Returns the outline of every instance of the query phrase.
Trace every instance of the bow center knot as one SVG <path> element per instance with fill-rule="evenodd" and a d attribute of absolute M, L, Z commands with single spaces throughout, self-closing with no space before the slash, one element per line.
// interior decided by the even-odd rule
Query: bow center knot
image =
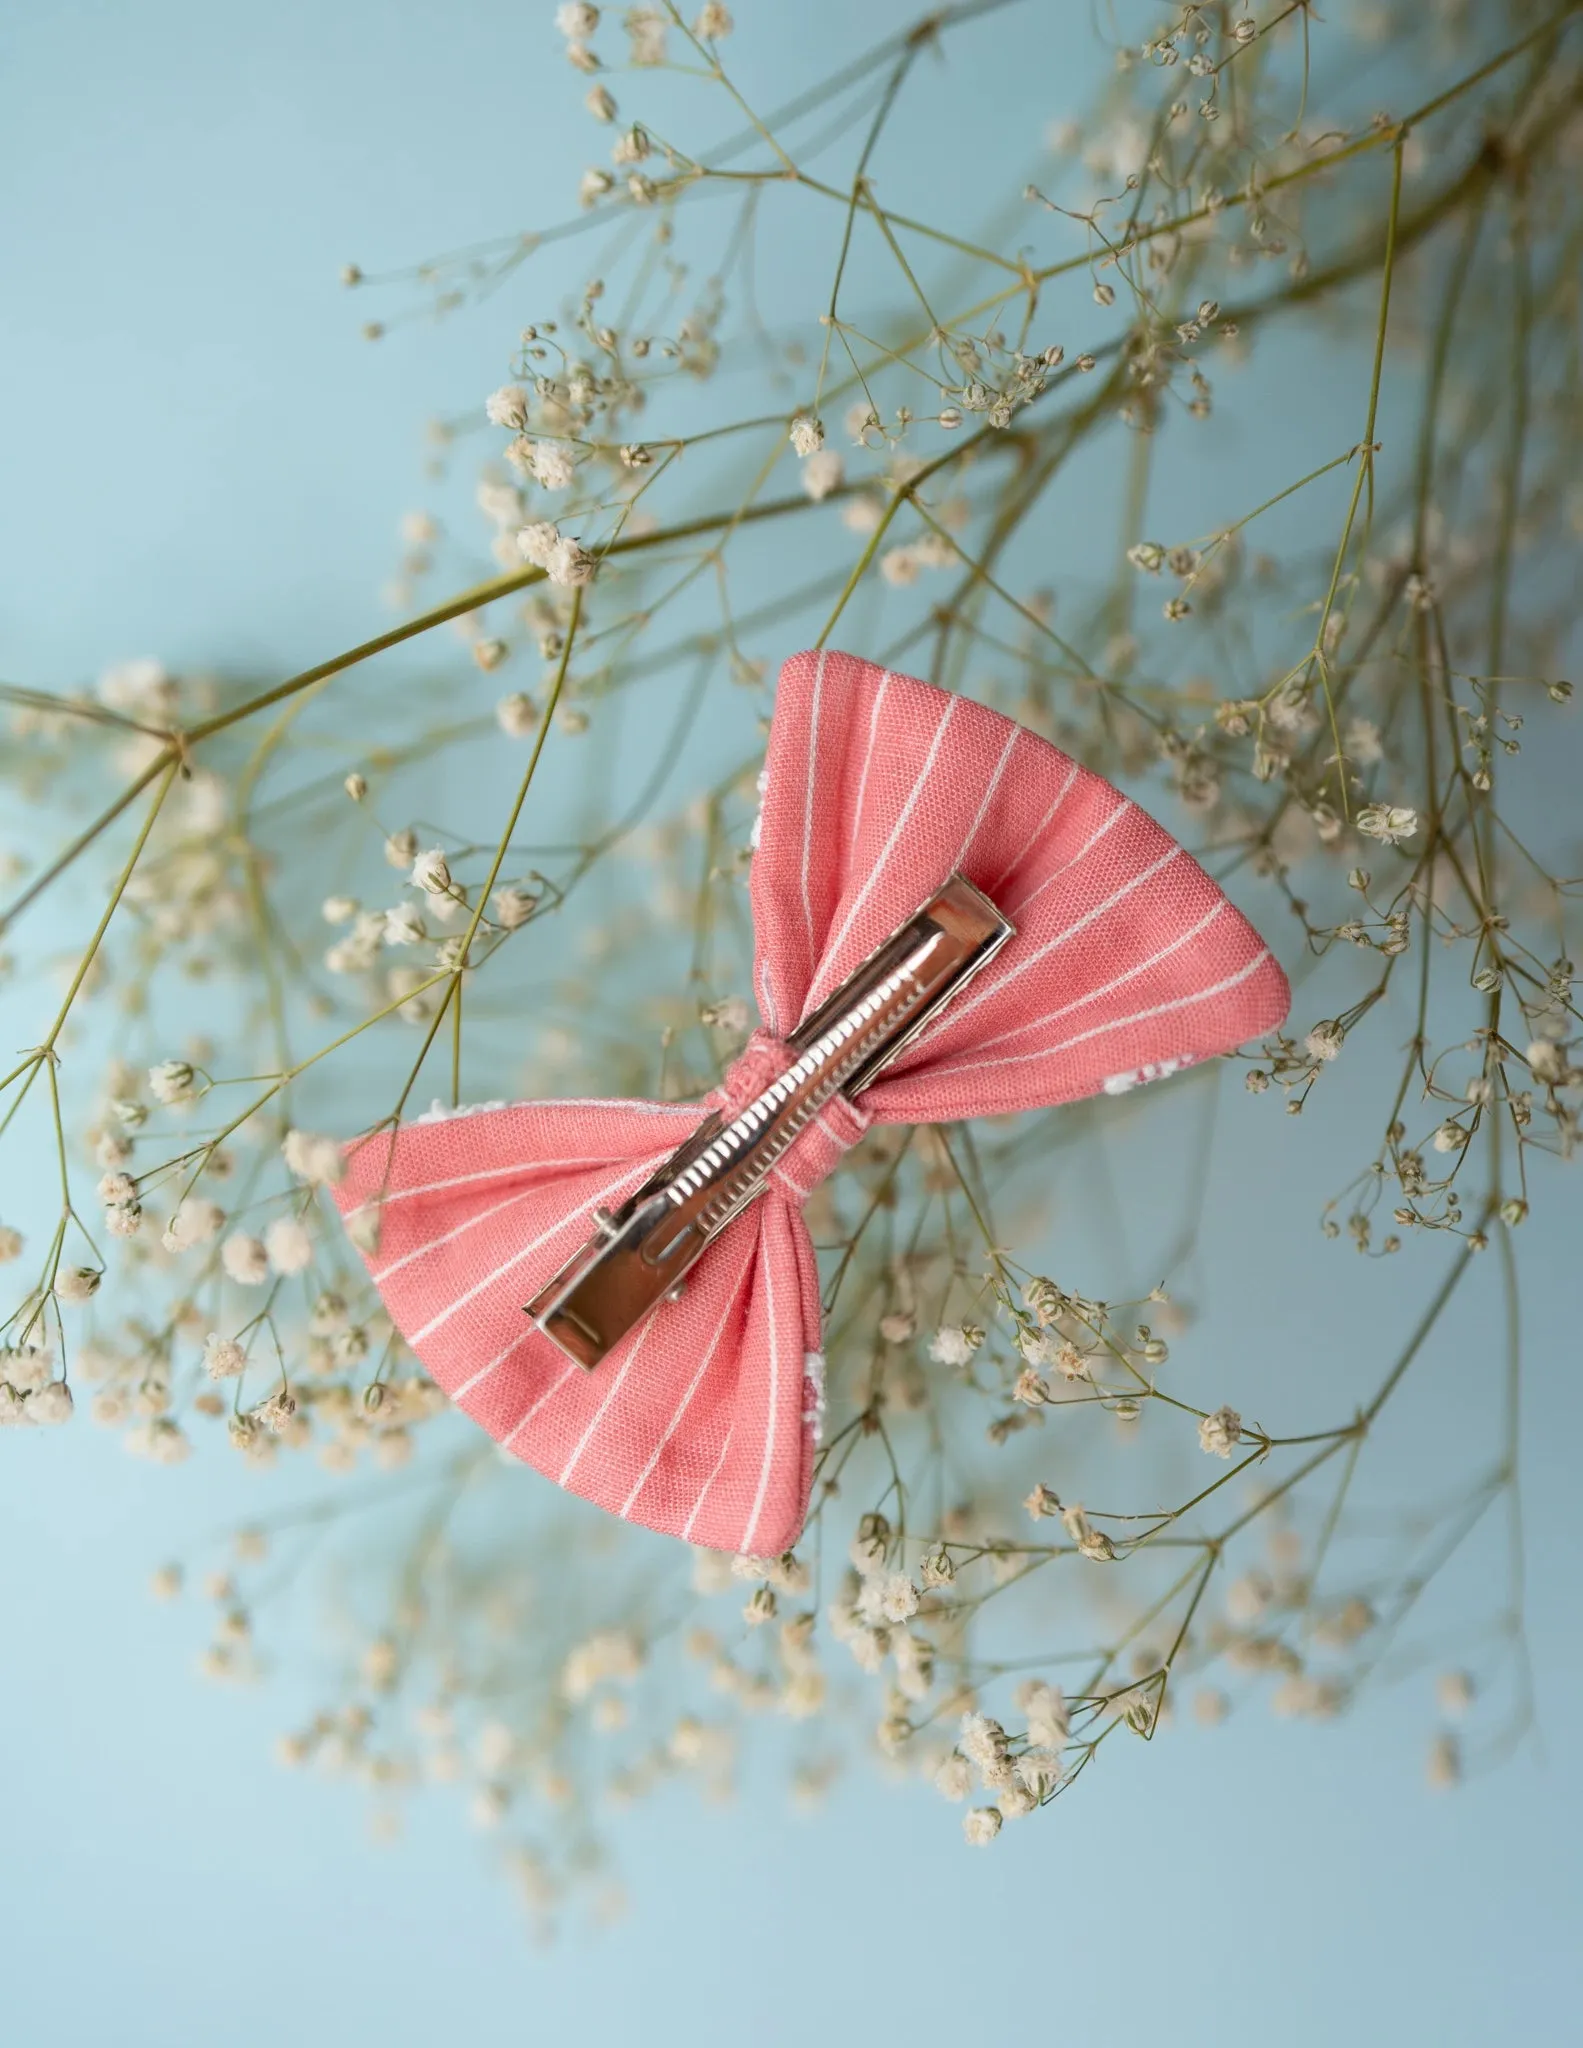
<path fill-rule="evenodd" d="M 872 1121 L 859 1105 L 838 1092 L 820 1108 L 771 1170 L 771 1180 L 802 1200 L 833 1171 L 844 1154 L 862 1138 Z M 740 1112 L 793 1064 L 797 1056 L 787 1043 L 762 1027 L 754 1031 L 711 1099 L 730 1117 Z"/>

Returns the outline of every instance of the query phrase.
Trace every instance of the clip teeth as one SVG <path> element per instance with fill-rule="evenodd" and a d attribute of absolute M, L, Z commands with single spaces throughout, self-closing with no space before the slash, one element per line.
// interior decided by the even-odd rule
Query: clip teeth
<path fill-rule="evenodd" d="M 614 1215 L 595 1211 L 595 1234 L 530 1304 L 527 1311 L 567 1355 L 590 1368 L 662 1299 L 675 1299 L 687 1272 L 721 1228 L 764 1189 L 773 1166 L 837 1092 L 857 1096 L 1012 935 L 1015 927 L 961 875 L 955 875 L 808 1017 L 789 1041 L 793 1063 L 722 1126 L 716 1113 Z"/>

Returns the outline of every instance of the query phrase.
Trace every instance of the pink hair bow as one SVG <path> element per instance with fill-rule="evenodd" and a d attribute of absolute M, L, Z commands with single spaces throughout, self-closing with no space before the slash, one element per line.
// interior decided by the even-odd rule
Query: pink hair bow
<path fill-rule="evenodd" d="M 467 1112 L 353 1146 L 335 1198 L 346 1217 L 377 1206 L 380 1229 L 367 1266 L 405 1339 L 450 1398 L 519 1458 L 613 1513 L 703 1546 L 773 1556 L 795 1544 L 807 1512 L 823 1397 L 820 1287 L 802 1203 L 872 1122 L 933 1123 L 1059 1104 L 1131 1086 L 1236 1047 L 1285 1018 L 1288 983 L 1267 947 L 1198 864 L 1131 800 L 1040 738 L 981 705 L 840 653 L 807 653 L 783 667 L 768 748 L 760 835 L 751 875 L 760 1028 L 718 1089 L 698 1103 L 549 1100 Z M 754 1119 L 796 1057 L 786 1041 L 954 875 L 988 898 L 1015 930 L 859 1095 L 827 1094 L 763 1171 L 753 1200 L 713 1235 L 676 1296 L 641 1314 L 589 1371 L 523 1311 L 657 1174 L 707 1117 Z"/>

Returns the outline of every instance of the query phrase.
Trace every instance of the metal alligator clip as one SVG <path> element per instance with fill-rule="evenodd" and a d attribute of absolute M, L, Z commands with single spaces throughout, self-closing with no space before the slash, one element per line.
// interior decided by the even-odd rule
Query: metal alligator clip
<path fill-rule="evenodd" d="M 917 912 L 813 1012 L 787 1040 L 791 1064 L 734 1117 L 713 1111 L 656 1174 L 614 1211 L 593 1210 L 594 1233 L 525 1310 L 567 1356 L 591 1370 L 638 1321 L 666 1298 L 679 1295 L 685 1276 L 719 1231 L 765 1188 L 770 1168 L 837 1092 L 852 1098 L 872 1082 L 918 1032 L 1014 934 L 1014 927 L 990 900 L 960 874 L 954 872 Z"/>

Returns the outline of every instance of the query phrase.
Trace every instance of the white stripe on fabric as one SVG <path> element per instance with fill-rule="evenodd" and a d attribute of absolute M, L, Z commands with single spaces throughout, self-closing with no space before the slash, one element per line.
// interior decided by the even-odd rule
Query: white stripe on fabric
<path fill-rule="evenodd" d="M 731 1432 L 729 1427 L 719 1456 L 694 1505 L 681 1532 L 681 1541 L 691 1540 L 692 1531 L 705 1499 L 724 1465 L 731 1446 Z"/>
<path fill-rule="evenodd" d="M 1003 1055 L 996 1058 L 968 1061 L 953 1065 L 952 1073 L 963 1073 L 991 1067 L 1050 1057 L 1112 1031 L 1117 1030 L 1209 1000 L 1240 985 L 1273 956 L 1264 949 L 1246 966 L 1220 982 L 1206 988 L 1121 1018 L 1109 1020 L 1058 1044 L 1019 1054 Z"/>
<path fill-rule="evenodd" d="M 1010 985 L 1019 976 L 1100 917 L 1184 852 L 1173 843 L 1169 851 L 1151 866 L 1129 880 L 1122 888 L 1002 973 L 998 979 L 983 982 L 967 994 L 944 1008 L 923 1030 L 914 1044 L 920 1046 L 928 1043 Z M 1061 874 L 1069 872 L 1109 826 L 1094 836 Z M 1110 824 L 1131 806 L 1129 799 L 1113 814 Z"/>
<path fill-rule="evenodd" d="M 604 1398 L 558 1476 L 557 1484 L 565 1488 L 573 1471 L 591 1442 L 611 1405 L 618 1395 L 648 1336 L 656 1326 L 656 1319 L 652 1314 L 642 1325 L 636 1339 L 617 1373 L 613 1377 Z"/>
<path fill-rule="evenodd" d="M 801 865 L 801 885 L 807 938 L 810 980 L 817 960 L 810 889 L 810 864 L 823 676 L 827 657 L 822 649 L 817 661 L 811 710 L 805 803 L 805 826 Z"/>
<path fill-rule="evenodd" d="M 833 1129 L 826 1120 L 822 1110 L 814 1116 L 814 1123 L 841 1152 L 849 1150 L 853 1141 L 849 1141 Z M 848 1108 L 854 1107 L 849 1103 Z"/>
<path fill-rule="evenodd" d="M 486 1209 L 476 1212 L 440 1235 L 401 1255 L 377 1271 L 370 1267 L 370 1273 L 377 1286 L 383 1286 L 390 1277 L 414 1261 L 456 1239 L 472 1228 L 543 1191 L 540 1186 L 534 1185 L 517 1191 Z"/>
<path fill-rule="evenodd" d="M 960 869 L 969 852 L 987 813 L 991 802 L 1020 736 L 1021 728 L 1013 726 L 1005 747 L 994 769 L 978 811 L 953 865 L 954 869 Z"/>
<path fill-rule="evenodd" d="M 553 1160 L 522 1160 L 425 1184 L 390 1189 L 342 1211 L 343 1220 L 369 1209 L 387 1206 L 394 1202 L 496 1178 L 511 1173 L 566 1167 L 597 1166 L 610 1163 L 608 1153 L 589 1157 Z M 606 1100 L 594 1099 L 578 1102 L 506 1105 L 508 1110 L 562 1108 L 581 1111 L 587 1109 L 621 1109 L 661 1115 L 700 1114 L 693 1102 L 651 1103 L 639 1099 L 623 1098 Z"/>
<path fill-rule="evenodd" d="M 861 773 L 855 808 L 851 819 L 851 839 L 855 847 L 860 829 L 867 782 L 875 745 L 879 715 L 891 678 L 891 673 L 885 670 L 876 694 L 871 716 L 868 744 Z"/>
<path fill-rule="evenodd" d="M 1029 1032 L 1115 991 L 1129 981 L 1147 972 L 1198 937 L 1231 906 L 1223 897 L 1196 925 L 1181 933 L 1162 949 L 1118 976 L 1048 1013 L 981 1041 L 976 1049 L 983 1051 Z"/>
<path fill-rule="evenodd" d="M 594 1193 L 574 1211 L 563 1216 L 542 1235 L 521 1249 L 462 1294 L 408 1339 L 414 1349 L 452 1316 L 507 1273 L 560 1234 L 581 1221 L 589 1208 L 636 1179 L 660 1162 L 668 1154 L 657 1154 L 633 1163 L 619 1176 Z"/>
<path fill-rule="evenodd" d="M 894 825 L 877 861 L 870 870 L 861 890 L 851 906 L 840 928 L 827 947 L 825 958 L 827 963 L 834 961 L 842 944 L 880 876 L 906 827 L 928 781 L 959 699 L 953 696 L 949 698 L 919 775 Z"/>
<path fill-rule="evenodd" d="M 631 1511 L 653 1473 L 666 1446 L 680 1424 L 712 1361 L 731 1315 L 738 1302 L 734 1291 L 729 1299 L 715 1334 L 693 1379 L 627 1499 L 618 1511 L 623 1518 L 629 1518 Z"/>
<path fill-rule="evenodd" d="M 567 1383 L 585 1370 L 579 1363 L 574 1362 L 564 1367 L 559 1378 L 532 1402 L 524 1414 L 501 1441 L 503 1447 L 509 1448 L 527 1425 Z M 500 1363 L 535 1331 L 531 1326 L 495 1363 Z M 494 1370 L 493 1366 L 485 1370 Z"/>
<path fill-rule="evenodd" d="M 764 1263 L 769 1339 L 769 1373 L 767 1419 L 761 1472 L 750 1516 L 740 1542 L 740 1550 L 750 1555 L 766 1497 L 776 1438 L 779 1364 L 773 1276 L 774 1258 L 766 1245 Z"/>
<path fill-rule="evenodd" d="M 1021 863 L 1037 843 L 1063 804 L 1080 772 L 1079 763 L 1070 762 L 1068 775 L 1043 818 L 1020 852 L 998 876 L 987 892 L 992 895 Z"/>
<path fill-rule="evenodd" d="M 1008 914 L 1014 919 L 1020 918 L 1028 908 L 1044 891 L 1081 864 L 1096 844 L 1108 834 L 1122 818 L 1136 808 L 1131 799 L 1122 798 L 1114 809 L 1071 858 L 1056 869 L 1024 897 Z"/>

